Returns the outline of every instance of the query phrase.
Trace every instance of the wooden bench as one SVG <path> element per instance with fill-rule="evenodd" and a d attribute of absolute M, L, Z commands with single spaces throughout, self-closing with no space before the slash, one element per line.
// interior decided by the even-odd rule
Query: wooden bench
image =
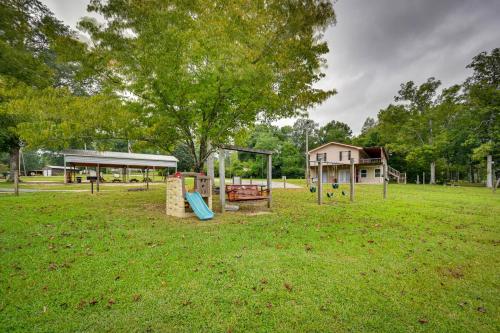
<path fill-rule="evenodd" d="M 226 193 L 228 196 L 228 202 L 241 201 L 246 201 L 267 200 L 269 193 L 268 189 L 263 190 L 263 189 L 259 190 L 258 185 L 226 185 Z"/>

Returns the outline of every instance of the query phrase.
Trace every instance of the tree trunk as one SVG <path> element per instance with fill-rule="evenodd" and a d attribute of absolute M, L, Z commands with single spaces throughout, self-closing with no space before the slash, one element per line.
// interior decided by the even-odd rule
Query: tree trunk
<path fill-rule="evenodd" d="M 431 161 L 430 168 L 430 183 L 428 184 L 435 184 L 435 161 L 433 161 L 432 163 Z"/>
<path fill-rule="evenodd" d="M 19 167 L 19 153 L 20 149 L 19 146 L 16 146 L 11 148 L 10 153 L 10 172 L 7 181 L 12 182 L 14 182 L 14 179 L 15 175 L 18 175 Z"/>
<path fill-rule="evenodd" d="M 486 181 L 486 185 L 488 188 L 492 188 L 493 186 L 493 179 L 492 174 L 493 162 L 492 155 L 487 155 L 487 170 Z"/>

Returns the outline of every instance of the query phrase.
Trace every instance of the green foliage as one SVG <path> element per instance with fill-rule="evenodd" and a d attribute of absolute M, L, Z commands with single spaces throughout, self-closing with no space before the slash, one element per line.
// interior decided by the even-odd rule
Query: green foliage
<path fill-rule="evenodd" d="M 101 26 L 89 19 L 80 21 L 80 27 L 90 34 L 94 44 L 90 60 L 99 76 L 107 79 L 102 83 L 109 90 L 126 92 L 135 98 L 127 101 L 139 111 L 135 118 L 153 144 L 166 145 L 182 142 L 187 146 L 198 170 L 208 155 L 208 141 L 213 147 L 232 140 L 252 126 L 257 119 L 273 120 L 297 115 L 334 94 L 333 90 L 313 89 L 312 85 L 324 76 L 321 70 L 328 47 L 321 37 L 321 32 L 335 21 L 332 4 L 328 1 L 286 2 L 239 1 L 207 3 L 203 1 L 176 2 L 154 1 L 103 1 L 93 0 L 88 8 L 102 15 L 109 24 Z"/>
<path fill-rule="evenodd" d="M 347 143 L 351 143 L 352 131 L 348 125 L 344 123 L 333 120 L 324 126 L 319 129 L 318 135 L 318 139 L 317 144 L 319 145 L 334 141 L 334 142 Z"/>

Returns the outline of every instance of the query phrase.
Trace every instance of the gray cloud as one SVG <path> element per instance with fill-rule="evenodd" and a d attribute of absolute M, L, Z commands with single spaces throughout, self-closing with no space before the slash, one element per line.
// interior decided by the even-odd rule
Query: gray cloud
<path fill-rule="evenodd" d="M 377 112 L 391 103 L 399 88 L 400 83 L 412 80 L 420 84 L 432 75 L 441 80 L 444 86 L 462 82 L 470 73 L 465 67 L 477 53 L 500 46 L 500 2 L 493 0 L 476 1 L 456 0 L 379 0 L 375 1 L 347 0 L 339 0 L 335 6 L 338 19 L 338 24 L 327 31 L 325 37 L 329 44 L 327 77 L 318 86 L 327 88 L 334 87 L 338 90 L 338 94 L 310 112 L 311 118 L 323 124 L 333 119 L 345 122 L 350 125 L 355 132 L 359 132 L 364 121 L 369 116 L 376 116 Z M 281 123 L 291 123 L 291 119 Z"/>
<path fill-rule="evenodd" d="M 330 48 L 327 60 L 326 77 L 317 86 L 337 89 L 338 94 L 321 105 L 310 111 L 310 117 L 322 124 L 334 119 L 348 123 L 355 133 L 359 132 L 364 121 L 369 116 L 376 116 L 377 112 L 391 103 L 401 83 L 412 80 L 420 84 L 432 75 L 441 80 L 444 86 L 462 82 L 470 73 L 465 67 L 470 62 L 472 57 L 482 51 L 488 51 L 495 47 L 500 47 L 500 1 L 496 0 L 339 0 L 335 5 L 338 23 L 324 34 Z M 87 15 L 86 8 L 87 0 L 44 0 L 58 17 L 74 28 L 79 18 Z M 292 124 L 294 119 L 279 121 L 278 124 Z"/>

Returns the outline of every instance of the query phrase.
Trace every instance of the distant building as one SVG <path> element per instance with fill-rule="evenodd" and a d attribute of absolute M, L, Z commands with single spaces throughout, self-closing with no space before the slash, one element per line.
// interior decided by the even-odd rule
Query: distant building
<path fill-rule="evenodd" d="M 65 167 L 63 166 L 56 166 L 48 165 L 43 168 L 43 176 L 59 176 L 64 175 L 65 172 L 64 171 Z M 74 167 L 66 167 L 67 172 L 68 171 L 70 170 L 76 172 L 78 171 L 78 169 Z"/>
<path fill-rule="evenodd" d="M 357 183 L 369 183 L 373 184 L 382 183 L 384 178 L 383 171 L 383 164 L 388 162 L 388 157 L 384 147 L 361 147 L 335 142 L 330 142 L 309 151 L 309 175 L 312 180 L 316 182 L 319 172 L 319 162 L 322 161 L 322 183 L 350 183 L 350 159 L 354 159 L 355 172 L 354 173 L 354 181 Z M 388 165 L 388 175 L 400 182 L 406 182 L 406 174 L 392 168 Z"/>

